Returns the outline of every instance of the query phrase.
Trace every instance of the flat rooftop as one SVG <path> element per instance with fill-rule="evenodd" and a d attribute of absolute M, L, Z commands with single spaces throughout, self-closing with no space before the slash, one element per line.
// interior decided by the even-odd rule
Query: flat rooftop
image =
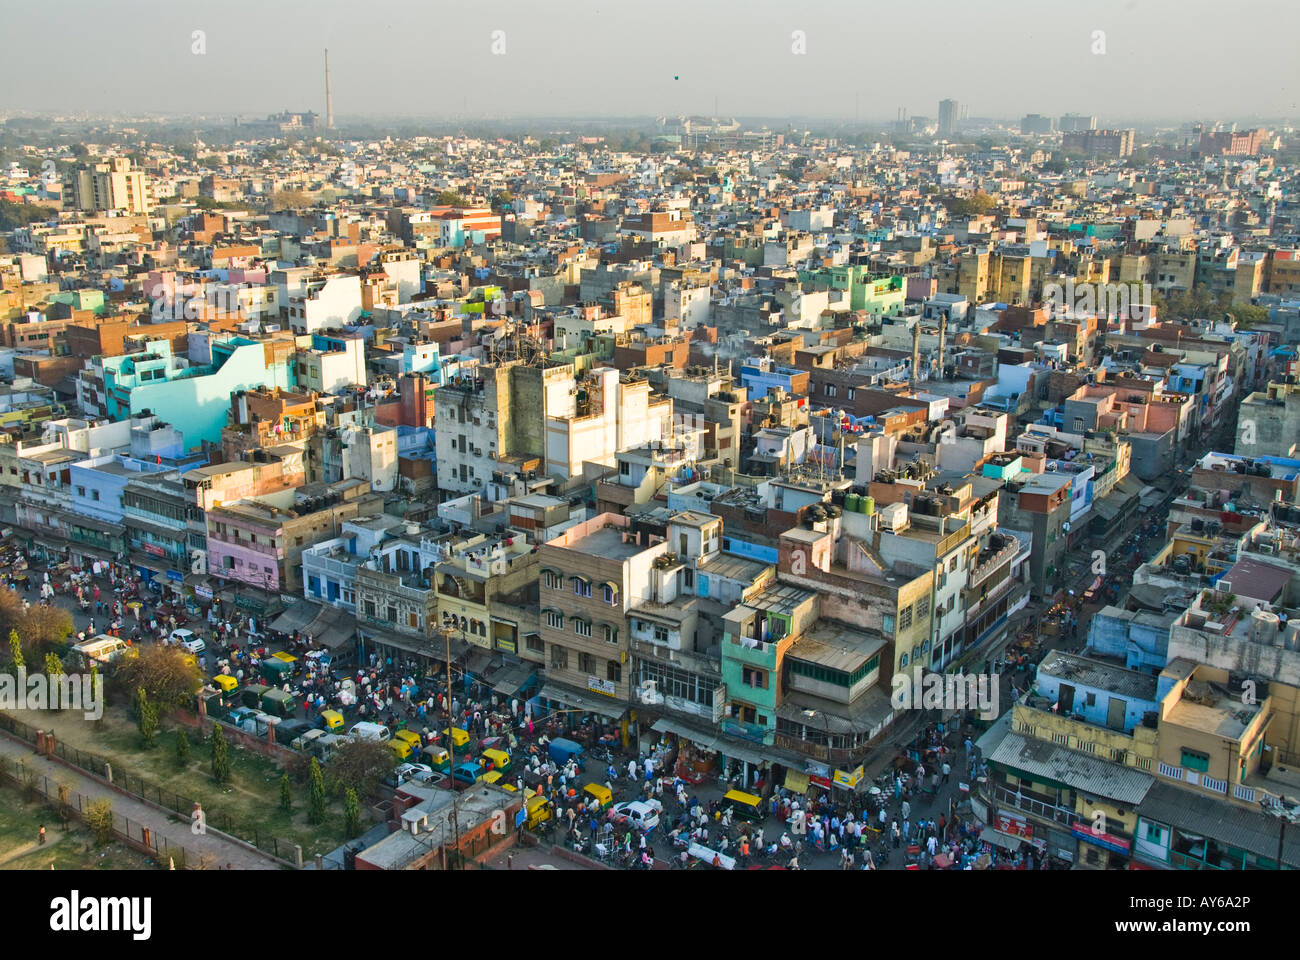
<path fill-rule="evenodd" d="M 591 533 L 571 544 L 565 548 L 588 555 L 623 561 L 647 549 L 634 542 L 625 543 L 622 538 L 624 528 L 608 527 Z"/>

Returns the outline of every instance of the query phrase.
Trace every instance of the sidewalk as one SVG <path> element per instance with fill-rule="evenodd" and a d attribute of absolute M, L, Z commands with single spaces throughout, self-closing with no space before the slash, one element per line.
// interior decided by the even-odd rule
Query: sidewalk
<path fill-rule="evenodd" d="M 172 845 L 183 847 L 195 855 L 211 854 L 217 869 L 278 869 L 282 866 L 272 859 L 212 832 L 201 835 L 192 834 L 189 822 L 174 822 L 174 816 L 112 788 L 77 769 L 35 754 L 31 745 L 0 733 L 0 753 L 15 763 L 21 762 L 41 776 L 48 777 L 51 785 L 62 783 L 90 799 L 110 798 L 115 813 L 141 824 Z"/>

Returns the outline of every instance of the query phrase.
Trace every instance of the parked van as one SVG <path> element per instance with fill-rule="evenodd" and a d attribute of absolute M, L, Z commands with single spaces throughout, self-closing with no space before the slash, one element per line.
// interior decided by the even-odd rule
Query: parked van
<path fill-rule="evenodd" d="M 127 643 L 121 639 L 107 636 L 101 634 L 90 640 L 75 645 L 71 648 L 88 661 L 103 664 L 109 663 L 121 656 L 129 649 Z"/>
<path fill-rule="evenodd" d="M 384 725 L 371 722 L 362 721 L 353 725 L 349 732 L 349 736 L 353 739 L 363 739 L 384 742 L 390 740 L 391 734 L 388 728 Z"/>

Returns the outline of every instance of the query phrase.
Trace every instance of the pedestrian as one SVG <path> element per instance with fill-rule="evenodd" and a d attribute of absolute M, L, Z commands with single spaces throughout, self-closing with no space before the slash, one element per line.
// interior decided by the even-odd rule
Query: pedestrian
<path fill-rule="evenodd" d="M 949 782 L 951 768 L 949 763 L 944 762 L 942 768 L 942 782 L 946 784 Z"/>
<path fill-rule="evenodd" d="M 41 824 L 39 830 L 39 834 L 38 845 L 44 845 L 46 841 L 46 828 L 44 824 Z"/>
<path fill-rule="evenodd" d="M 896 820 L 891 823 L 891 835 L 894 849 L 899 849 L 901 837 L 901 832 L 897 821 Z"/>
<path fill-rule="evenodd" d="M 909 820 L 911 809 L 910 801 L 904 800 L 901 806 L 901 814 L 904 820 Z"/>

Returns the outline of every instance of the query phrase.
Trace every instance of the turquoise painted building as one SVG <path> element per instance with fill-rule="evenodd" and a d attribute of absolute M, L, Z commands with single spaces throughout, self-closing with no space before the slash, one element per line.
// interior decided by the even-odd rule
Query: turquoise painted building
<path fill-rule="evenodd" d="M 169 341 L 151 341 L 141 353 L 103 359 L 105 397 L 108 415 L 118 421 L 147 409 L 183 432 L 186 449 L 194 449 L 204 441 L 219 442 L 234 391 L 265 387 L 292 390 L 297 386 L 293 365 L 286 354 L 283 362 L 271 362 L 265 344 L 241 337 L 213 343 L 211 364 L 194 365 L 172 354 Z"/>
<path fill-rule="evenodd" d="M 867 266 L 858 264 L 838 266 L 810 271 L 800 271 L 798 276 L 801 283 L 811 282 L 819 287 L 843 291 L 848 295 L 850 310 L 862 310 L 885 316 L 896 316 L 903 312 L 906 298 L 904 278 L 900 276 L 880 276 L 871 274 Z"/>

